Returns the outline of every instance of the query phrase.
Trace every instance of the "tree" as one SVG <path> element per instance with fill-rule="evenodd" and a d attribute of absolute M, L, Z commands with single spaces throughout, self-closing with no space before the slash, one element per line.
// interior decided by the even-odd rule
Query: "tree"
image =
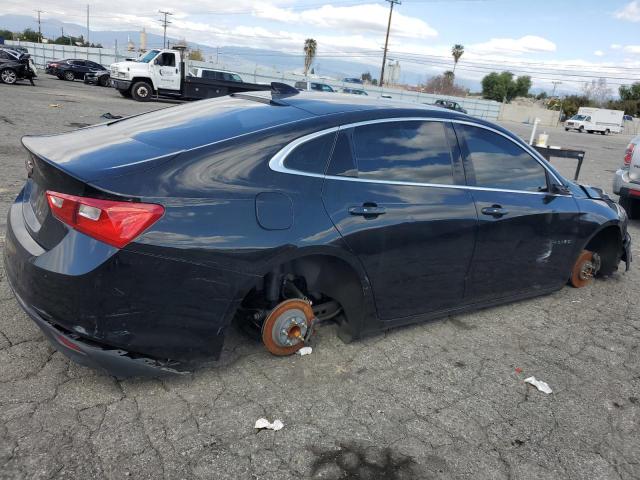
<path fill-rule="evenodd" d="M 608 87 L 606 78 L 601 78 L 597 80 L 594 79 L 590 82 L 585 82 L 583 86 L 583 91 L 584 95 L 590 99 L 596 106 L 601 106 L 610 98 L 612 94 L 612 90 Z"/>
<path fill-rule="evenodd" d="M 365 83 L 370 83 L 372 82 L 372 78 L 371 73 L 367 71 L 367 72 L 362 73 L 360 79 Z"/>
<path fill-rule="evenodd" d="M 13 38 L 13 32 L 8 30 L 2 29 L 0 29 L 0 37 L 4 38 L 6 40 L 12 40 Z"/>
<path fill-rule="evenodd" d="M 304 62 L 304 75 L 306 76 L 316 55 L 317 51 L 317 41 L 311 38 L 305 39 L 304 48 L 305 57 Z"/>
<path fill-rule="evenodd" d="M 636 82 L 629 86 L 623 86 L 625 85 L 619 87 L 619 96 L 622 101 L 626 101 L 630 100 L 639 101 L 640 99 L 640 82 Z"/>
<path fill-rule="evenodd" d="M 40 42 L 39 34 L 33 30 L 29 28 L 26 28 L 20 35 L 20 39 L 24 41 L 35 42 L 37 43 Z"/>
<path fill-rule="evenodd" d="M 431 93 L 455 96 L 465 96 L 469 93 L 466 89 L 454 83 L 453 71 L 448 71 L 440 75 L 430 78 L 425 85 L 422 86 L 422 90 L 427 93 Z"/>
<path fill-rule="evenodd" d="M 196 49 L 191 51 L 190 51 L 188 56 L 189 60 L 200 61 L 204 61 L 204 58 L 202 53 L 200 49 Z"/>
<path fill-rule="evenodd" d="M 460 44 L 455 44 L 452 48 L 451 52 L 454 59 L 454 67 L 452 72 L 455 76 L 455 70 L 457 66 L 457 64 L 464 53 L 464 46 Z"/>
<path fill-rule="evenodd" d="M 593 104 L 587 96 L 581 95 L 570 95 L 561 100 L 556 102 L 553 109 L 562 109 L 567 116 L 567 117 L 571 117 L 575 115 L 581 107 L 593 106 Z M 550 103 L 550 109 L 552 106 Z"/>
<path fill-rule="evenodd" d="M 514 75 L 510 72 L 506 71 L 501 73 L 493 72 L 486 76 L 482 80 L 482 92 L 483 98 L 501 102 L 504 101 L 509 102 L 516 97 L 521 96 L 527 96 L 531 85 L 531 78 L 528 76 L 517 77 L 514 81 Z"/>

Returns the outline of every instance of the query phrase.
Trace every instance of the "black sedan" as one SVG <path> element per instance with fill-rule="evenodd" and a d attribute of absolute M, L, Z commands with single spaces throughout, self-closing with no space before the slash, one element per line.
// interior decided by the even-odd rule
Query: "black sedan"
<path fill-rule="evenodd" d="M 92 72 L 105 71 L 109 69 L 93 61 L 78 59 L 66 59 L 62 60 L 58 60 L 48 63 L 46 66 L 45 73 L 56 76 L 62 80 L 72 81 L 76 79 L 84 80 L 86 74 Z"/>
<path fill-rule="evenodd" d="M 34 84 L 33 79 L 37 76 L 30 61 L 30 55 L 15 51 L 0 49 L 0 82 L 8 84 L 13 84 L 22 79 L 28 79 L 32 85 Z"/>
<path fill-rule="evenodd" d="M 183 371 L 199 360 L 218 357 L 232 321 L 257 335 L 274 355 L 292 354 L 308 342 L 318 321 L 338 321 L 340 337 L 348 341 L 388 328 L 550 293 L 566 285 L 585 286 L 596 276 L 606 277 L 632 260 L 625 212 L 599 189 L 576 184 L 564 178 L 524 141 L 497 125 L 443 109 L 380 101 L 353 95 L 290 92 L 280 87 L 272 92 L 245 93 L 178 106 L 63 134 L 22 138 L 28 153 L 26 183 L 9 212 L 5 252 L 6 275 L 18 301 L 56 347 L 76 361 L 123 376 Z"/>

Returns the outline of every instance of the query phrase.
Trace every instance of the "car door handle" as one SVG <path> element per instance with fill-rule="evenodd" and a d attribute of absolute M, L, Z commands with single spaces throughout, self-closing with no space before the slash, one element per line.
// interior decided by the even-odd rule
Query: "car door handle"
<path fill-rule="evenodd" d="M 361 205 L 363 206 L 350 207 L 348 212 L 352 215 L 357 215 L 367 217 L 376 217 L 385 213 L 386 213 L 386 209 L 384 207 L 380 207 L 376 205 Z"/>
<path fill-rule="evenodd" d="M 486 207 L 481 210 L 481 212 L 485 215 L 493 216 L 495 218 L 499 218 L 508 214 L 509 212 L 505 209 L 500 206 L 500 205 L 494 205 L 490 207 Z"/>

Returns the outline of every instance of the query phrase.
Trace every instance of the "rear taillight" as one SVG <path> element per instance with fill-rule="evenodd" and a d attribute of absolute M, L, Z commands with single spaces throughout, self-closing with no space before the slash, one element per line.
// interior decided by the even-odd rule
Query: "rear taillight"
<path fill-rule="evenodd" d="M 51 211 L 56 218 L 73 228 L 89 236 L 118 248 L 122 248 L 133 240 L 147 228 L 158 220 L 164 213 L 164 208 L 156 204 L 104 200 L 70 195 L 51 191 L 47 191 L 46 195 Z"/>
<path fill-rule="evenodd" d="M 635 143 L 630 143 L 632 144 L 629 144 L 625 153 L 624 160 L 624 166 L 628 167 L 632 164 L 631 163 L 633 156 L 635 147 Z"/>

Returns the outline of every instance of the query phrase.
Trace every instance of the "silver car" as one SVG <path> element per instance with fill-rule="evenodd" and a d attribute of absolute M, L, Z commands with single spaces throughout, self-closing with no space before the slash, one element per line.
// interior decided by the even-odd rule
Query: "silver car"
<path fill-rule="evenodd" d="M 613 191 L 620 196 L 620 205 L 624 208 L 631 219 L 635 219 L 640 218 L 640 136 L 636 136 L 629 144 L 625 152 L 623 167 L 616 171 L 613 184 Z"/>

